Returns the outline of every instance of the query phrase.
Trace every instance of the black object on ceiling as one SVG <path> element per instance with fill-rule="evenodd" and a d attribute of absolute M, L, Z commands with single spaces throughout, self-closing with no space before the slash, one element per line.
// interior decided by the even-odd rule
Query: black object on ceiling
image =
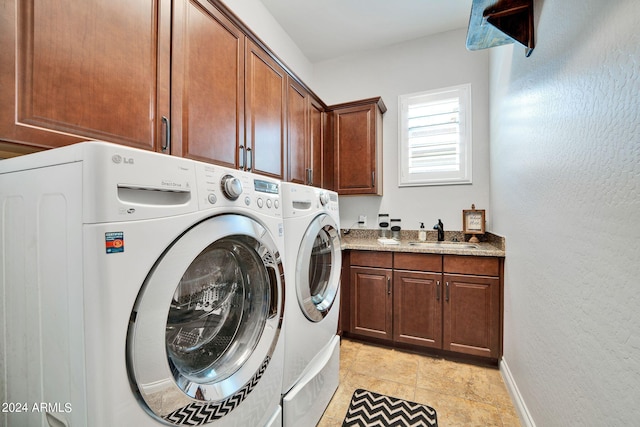
<path fill-rule="evenodd" d="M 535 46 L 533 18 L 533 0 L 473 0 L 466 42 L 467 50 L 478 50 L 517 42 L 526 47 L 525 56 L 529 58 Z"/>

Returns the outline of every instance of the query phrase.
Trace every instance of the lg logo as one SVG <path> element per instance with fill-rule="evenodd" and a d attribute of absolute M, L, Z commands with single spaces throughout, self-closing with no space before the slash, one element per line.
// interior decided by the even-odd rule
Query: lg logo
<path fill-rule="evenodd" d="M 134 159 L 132 158 L 123 157 L 119 155 L 116 154 L 112 156 L 112 159 L 113 163 L 120 164 L 120 163 L 127 164 L 134 164 Z"/>

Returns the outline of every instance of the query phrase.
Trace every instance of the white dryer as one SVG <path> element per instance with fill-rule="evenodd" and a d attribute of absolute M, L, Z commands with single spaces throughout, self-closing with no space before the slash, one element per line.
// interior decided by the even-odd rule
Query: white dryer
<path fill-rule="evenodd" d="M 280 425 L 284 341 L 281 332 L 284 303 L 283 255 L 284 243 L 279 181 L 180 158 L 99 142 L 88 142 L 0 162 L 0 254 L 1 276 L 0 371 L 3 376 L 0 401 L 26 403 L 20 410 L 0 413 L 0 426 L 105 426 L 205 425 L 214 427 Z"/>
<path fill-rule="evenodd" d="M 340 245 L 338 195 L 334 192 L 293 183 L 282 183 L 282 193 L 285 236 L 285 274 L 287 286 L 287 297 L 285 307 L 285 366 L 283 386 L 283 423 L 285 427 L 316 426 L 337 388 L 339 380 L 340 339 L 337 334 L 340 300 L 339 289 L 342 258 Z"/>

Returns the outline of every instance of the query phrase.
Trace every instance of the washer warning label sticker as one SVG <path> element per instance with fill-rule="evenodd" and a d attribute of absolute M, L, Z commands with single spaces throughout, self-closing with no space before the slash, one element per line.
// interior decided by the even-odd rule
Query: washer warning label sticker
<path fill-rule="evenodd" d="M 106 252 L 107 254 L 124 252 L 124 232 L 105 232 L 105 240 Z"/>

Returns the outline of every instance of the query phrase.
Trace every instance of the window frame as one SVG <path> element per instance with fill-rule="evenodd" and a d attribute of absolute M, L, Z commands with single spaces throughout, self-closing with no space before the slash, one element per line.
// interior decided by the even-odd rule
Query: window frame
<path fill-rule="evenodd" d="M 443 185 L 472 184 L 472 118 L 471 83 L 400 95 L 398 99 L 398 187 Z M 434 171 L 417 174 L 409 174 L 408 159 L 408 106 L 414 104 L 428 102 L 436 102 L 456 96 L 459 100 L 459 150 L 460 162 L 458 171 Z"/>

